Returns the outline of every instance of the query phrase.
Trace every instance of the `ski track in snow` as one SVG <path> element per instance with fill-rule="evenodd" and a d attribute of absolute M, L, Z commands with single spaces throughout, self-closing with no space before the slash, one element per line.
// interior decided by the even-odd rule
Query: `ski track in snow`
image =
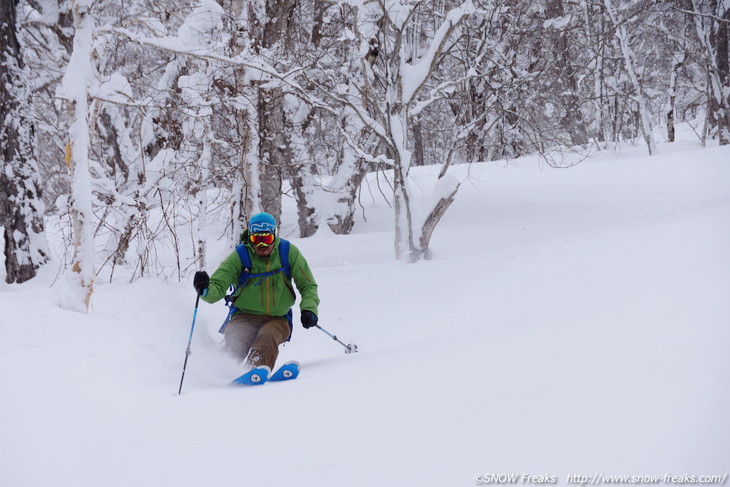
<path fill-rule="evenodd" d="M 242 370 L 220 351 L 217 330 L 226 312 L 224 305 L 201 303 L 182 397 L 177 392 L 195 299 L 191 284 L 144 279 L 130 284 L 98 284 L 89 315 L 62 310 L 56 304 L 57 288 L 51 288 L 58 260 L 26 285 L 0 285 L 0 484 L 4 486 L 375 486 L 474 486 L 474 475 L 487 473 L 552 474 L 564 485 L 569 474 L 723 474 L 728 468 L 730 337 L 730 149 L 664 145 L 656 157 L 601 155 L 566 171 L 542 167 L 534 158 L 454 168 L 449 172 L 463 182 L 459 195 L 433 235 L 434 259 L 413 265 L 393 261 L 392 211 L 379 196 L 363 195 L 368 222 L 359 219 L 353 235 L 338 237 L 323 232 L 310 239 L 291 238 L 309 260 L 321 288 L 320 324 L 346 343 L 357 343 L 361 352 L 349 355 L 325 334 L 296 326 L 292 342 L 283 347 L 277 364 L 297 359 L 303 367 L 298 380 L 245 389 L 226 385 Z M 416 192 L 434 187 L 437 168 L 414 169 Z M 296 208 L 285 202 L 284 230 L 293 228 Z M 224 242 L 211 242 L 210 255 L 219 255 Z"/>

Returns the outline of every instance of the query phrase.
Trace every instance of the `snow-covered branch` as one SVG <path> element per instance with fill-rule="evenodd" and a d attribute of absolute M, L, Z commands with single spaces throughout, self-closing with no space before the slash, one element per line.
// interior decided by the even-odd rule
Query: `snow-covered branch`
<path fill-rule="evenodd" d="M 300 93 L 307 93 L 293 78 L 302 71 L 304 67 L 297 67 L 285 73 L 281 73 L 271 66 L 254 56 L 246 56 L 247 51 L 235 57 L 226 56 L 201 47 L 187 47 L 176 37 L 163 37 L 153 38 L 141 36 L 123 28 L 114 27 L 105 29 L 99 29 L 99 34 L 113 34 L 121 36 L 136 44 L 155 48 L 164 51 L 203 60 L 215 61 L 233 66 L 245 67 L 258 73 L 262 81 L 268 78 L 279 81 L 280 85 L 289 87 Z"/>
<path fill-rule="evenodd" d="M 415 101 L 427 81 L 436 68 L 440 58 L 446 50 L 446 46 L 450 41 L 452 34 L 457 27 L 467 16 L 475 11 L 472 1 L 468 1 L 449 11 L 443 23 L 434 35 L 424 56 L 416 63 L 408 63 L 405 59 L 401 59 L 402 87 L 402 103 L 410 104 Z"/>

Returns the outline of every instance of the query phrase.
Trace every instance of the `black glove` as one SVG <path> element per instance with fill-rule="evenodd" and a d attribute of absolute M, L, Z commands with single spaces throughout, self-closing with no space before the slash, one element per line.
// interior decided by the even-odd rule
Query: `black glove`
<path fill-rule="evenodd" d="M 304 328 L 308 329 L 317 325 L 318 321 L 317 315 L 313 312 L 309 310 L 304 310 L 301 314 L 301 322 Z"/>
<path fill-rule="evenodd" d="M 208 274 L 204 271 L 197 271 L 194 276 L 193 285 L 196 291 L 201 295 L 205 295 L 210 281 Z"/>

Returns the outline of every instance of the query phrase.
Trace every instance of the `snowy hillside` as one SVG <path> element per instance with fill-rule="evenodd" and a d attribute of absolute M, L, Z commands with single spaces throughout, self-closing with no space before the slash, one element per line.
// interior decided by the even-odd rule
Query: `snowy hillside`
<path fill-rule="evenodd" d="M 218 330 L 226 307 L 201 303 L 182 397 L 176 394 L 195 301 L 190 276 L 182 283 L 146 279 L 129 284 L 98 284 L 88 316 L 56 307 L 58 259 L 45 268 L 41 277 L 23 285 L 0 285 L 0 486 L 364 486 L 475 486 L 475 475 L 502 474 L 552 475 L 563 485 L 570 475 L 724 475 L 730 471 L 730 354 L 730 149 L 674 144 L 660 147 L 660 156 L 602 154 L 571 169 L 551 169 L 533 158 L 452 168 L 462 189 L 432 238 L 433 260 L 408 265 L 393 260 L 392 212 L 371 181 L 372 195 L 363 194 L 364 213 L 351 236 L 338 237 L 322 231 L 311 239 L 293 238 L 294 206 L 285 211 L 284 232 L 303 250 L 320 284 L 320 325 L 361 349 L 352 355 L 319 331 L 298 327 L 278 361 L 300 360 L 303 372 L 296 381 L 246 389 L 226 386 L 241 368 L 220 351 Z M 433 186 L 438 167 L 413 171 L 425 193 Z M 224 248 L 211 229 L 212 272 Z"/>

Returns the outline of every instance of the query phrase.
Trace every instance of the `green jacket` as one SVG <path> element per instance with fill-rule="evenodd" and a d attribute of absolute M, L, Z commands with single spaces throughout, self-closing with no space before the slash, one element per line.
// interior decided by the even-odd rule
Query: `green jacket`
<path fill-rule="evenodd" d="M 284 316 L 295 303 L 296 297 L 291 282 L 282 271 L 264 279 L 260 285 L 254 285 L 260 281 L 255 278 L 248 282 L 234 302 L 234 306 L 241 312 L 250 314 L 272 316 Z M 318 286 L 307 262 L 295 244 L 290 244 L 289 259 L 292 277 L 302 297 L 300 307 L 302 311 L 309 310 L 317 314 L 319 301 L 317 290 Z M 207 294 L 201 298 L 208 303 L 213 303 L 223 298 L 231 285 L 238 286 L 238 281 L 242 266 L 238 253 L 234 250 L 219 266 L 211 276 Z M 272 253 L 266 258 L 258 257 L 249 242 L 247 232 L 243 232 L 244 242 L 251 258 L 252 266 L 251 274 L 263 273 L 281 268 L 281 264 L 278 249 L 280 241 L 277 236 Z"/>

